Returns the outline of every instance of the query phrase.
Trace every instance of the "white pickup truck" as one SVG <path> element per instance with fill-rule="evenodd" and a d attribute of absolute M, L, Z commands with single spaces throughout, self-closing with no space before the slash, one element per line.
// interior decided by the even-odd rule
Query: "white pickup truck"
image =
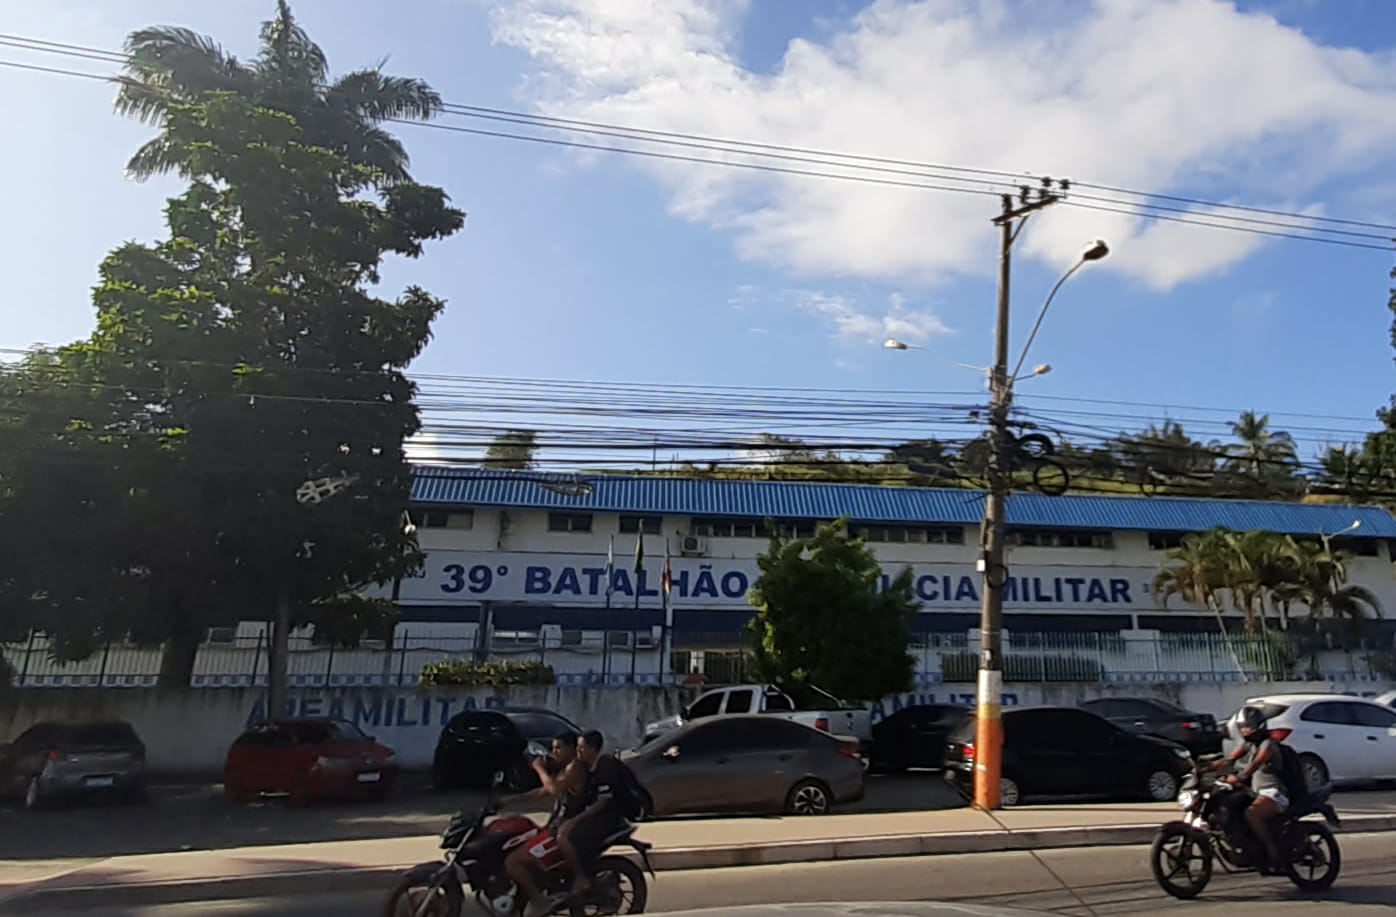
<path fill-rule="evenodd" d="M 800 709 L 790 695 L 773 685 L 741 685 L 714 689 L 703 693 L 679 714 L 647 725 L 645 731 L 645 742 L 649 741 L 694 720 L 717 716 L 757 713 L 776 716 L 805 724 L 837 736 L 853 737 L 865 746 L 872 741 L 870 710 L 850 706 L 821 690 L 810 685 L 807 689 L 821 705 L 816 709 Z"/>

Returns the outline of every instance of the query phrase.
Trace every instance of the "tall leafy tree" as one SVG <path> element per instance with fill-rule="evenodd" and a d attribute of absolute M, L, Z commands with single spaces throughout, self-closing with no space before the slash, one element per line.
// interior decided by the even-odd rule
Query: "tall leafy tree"
<path fill-rule="evenodd" d="M 172 105 L 200 100 L 209 91 L 231 91 L 260 106 L 291 115 L 300 127 L 304 144 L 325 147 L 345 156 L 351 164 L 374 167 L 386 181 L 408 181 L 409 156 L 403 144 L 381 125 L 390 120 L 428 120 L 440 112 L 443 100 L 422 80 L 388 75 L 379 67 L 361 69 L 331 79 L 326 54 L 295 21 L 288 1 L 278 0 L 275 16 L 261 26 L 259 54 L 247 63 L 224 51 L 215 40 L 183 27 L 152 26 L 131 32 L 126 41 L 128 58 L 115 108 L 120 113 L 163 128 L 161 133 L 140 148 L 126 167 L 131 176 L 143 179 L 155 174 L 186 171 L 188 163 L 182 140 L 169 132 L 166 115 Z"/>
<path fill-rule="evenodd" d="M 820 527 L 812 538 L 786 538 L 773 532 L 767 552 L 758 558 L 760 575 L 748 599 L 757 611 L 749 625 L 757 670 L 764 679 L 790 687 L 811 684 L 851 701 L 869 701 L 910 689 L 916 662 L 908 651 L 909 626 L 917 610 L 911 568 L 904 569 L 883 590 L 881 566 L 860 539 L 850 538 L 844 521 Z"/>
<path fill-rule="evenodd" d="M 343 640 L 381 624 L 382 606 L 354 598 L 362 588 L 408 572 L 420 557 L 401 523 L 411 481 L 402 443 L 420 428 L 413 387 L 402 371 L 424 346 L 443 302 L 414 286 L 394 300 L 373 295 L 382 258 L 391 253 L 415 259 L 428 242 L 458 231 L 464 220 L 440 189 L 397 180 L 310 140 L 296 119 L 234 92 L 212 92 L 197 102 L 168 106 L 162 135 L 185 156 L 180 169 L 192 182 L 166 209 L 170 238 L 156 245 L 125 244 L 105 260 L 97 290 L 98 329 L 85 354 L 114 395 L 109 422 L 135 435 L 170 443 L 161 473 L 140 480 L 145 506 L 178 510 L 161 530 L 167 538 L 149 546 L 151 588 L 159 597 L 145 631 L 171 641 L 187 664 L 210 616 L 256 614 L 277 621 L 271 676 L 275 694 L 284 687 L 286 628 L 313 624 Z M 301 483 L 329 476 L 352 480 L 347 495 L 305 507 L 295 497 Z"/>

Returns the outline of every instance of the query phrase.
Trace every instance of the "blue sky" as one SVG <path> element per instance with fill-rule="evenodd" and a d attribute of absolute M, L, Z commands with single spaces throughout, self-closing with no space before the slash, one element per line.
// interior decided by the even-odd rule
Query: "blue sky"
<path fill-rule="evenodd" d="M 1396 137 L 1396 21 L 1384 0 L 1248 2 L 999 2 L 643 0 L 420 0 L 397 9 L 364 0 L 298 0 L 293 9 L 339 71 L 387 59 L 390 71 L 427 78 L 448 101 L 594 118 L 617 123 L 961 165 L 1034 171 L 1105 184 L 1383 222 L 1396 220 L 1390 150 Z M 451 303 L 417 369 L 431 373 L 663 383 L 978 392 L 982 380 L 954 363 L 988 363 L 994 289 L 993 199 L 811 179 L 756 176 L 403 127 L 418 179 L 443 185 L 470 215 L 466 232 L 387 274 L 388 286 L 419 282 Z M 1387 300 L 1391 254 L 1139 222 L 1080 209 L 1049 214 L 1023 234 L 1014 275 L 1016 341 L 1081 242 L 1102 234 L 1115 252 L 1062 290 L 1032 352 L 1055 369 L 1022 393 L 1318 415 L 1281 421 L 1310 427 L 1306 441 L 1355 428 L 1394 391 Z M 111 114 L 111 89 L 99 83 L 0 68 L 11 141 L 0 153 L 9 182 L 0 239 L 8 267 L 0 315 L 0 347 L 67 342 L 92 329 L 89 291 L 101 256 L 125 238 L 156 239 L 171 181 L 128 182 L 120 167 L 150 130 Z M 114 49 L 133 27 L 174 22 L 214 36 L 235 53 L 250 53 L 271 0 L 196 5 L 168 0 L 0 2 L 0 31 Z M 3 49 L 0 58 L 106 73 L 105 65 Z M 926 350 L 892 354 L 879 346 L 890 331 L 924 345 Z M 1184 420 L 1205 415 L 1182 407 L 1169 413 Z M 1161 415 L 1163 410 L 1084 408 Z"/>

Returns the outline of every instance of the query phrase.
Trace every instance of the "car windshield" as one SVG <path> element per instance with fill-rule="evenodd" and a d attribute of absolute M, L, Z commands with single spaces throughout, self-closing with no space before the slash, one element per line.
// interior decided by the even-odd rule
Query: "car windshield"
<path fill-rule="evenodd" d="M 66 726 L 62 729 L 62 740 L 73 745 L 94 746 L 132 746 L 140 743 L 131 725 L 124 723 L 91 723 Z"/>
<path fill-rule="evenodd" d="M 527 713 L 512 713 L 506 714 L 523 736 L 532 740 L 549 740 L 565 731 L 578 731 L 576 726 L 559 715 L 543 712 L 529 712 Z"/>

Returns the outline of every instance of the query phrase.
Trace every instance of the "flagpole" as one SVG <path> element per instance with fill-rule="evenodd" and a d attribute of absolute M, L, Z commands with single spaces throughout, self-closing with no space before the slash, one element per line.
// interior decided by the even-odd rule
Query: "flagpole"
<path fill-rule="evenodd" d="M 632 617 L 631 640 L 631 663 L 630 684 L 635 684 L 638 652 L 636 620 L 641 606 L 641 596 L 643 581 L 644 561 L 643 544 L 645 520 L 641 517 L 638 528 L 635 554 L 634 571 L 634 592 L 636 617 Z"/>
<path fill-rule="evenodd" d="M 611 608 L 611 604 L 614 582 L 614 545 L 615 537 L 613 533 L 610 537 L 607 557 L 606 572 L 605 597 L 605 608 L 609 610 Z"/>
<path fill-rule="evenodd" d="M 661 587 L 663 615 L 663 626 L 661 640 L 661 654 L 659 672 L 662 684 L 668 681 L 672 662 L 672 624 L 673 612 L 670 602 L 670 595 L 672 580 L 669 539 L 666 534 L 665 539 L 665 556 Z"/>

